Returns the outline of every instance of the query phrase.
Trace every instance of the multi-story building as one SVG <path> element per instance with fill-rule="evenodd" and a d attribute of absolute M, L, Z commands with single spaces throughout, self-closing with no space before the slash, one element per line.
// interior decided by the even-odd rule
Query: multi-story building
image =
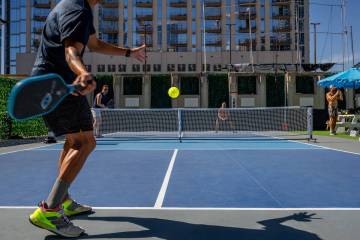
<path fill-rule="evenodd" d="M 0 26 L 0 74 L 4 74 L 6 70 L 2 69 L 3 64 L 1 63 L 3 62 L 5 58 L 4 54 L 5 54 L 4 44 L 3 39 L 5 39 L 6 38 L 2 35 L 5 34 L 5 25 L 4 27 L 1 23 Z M 0 0 L 0 18 L 3 19 L 5 18 L 5 14 L 4 14 L 3 10 L 5 10 L 4 6 L 3 6 L 5 2 L 2 0 Z"/>
<path fill-rule="evenodd" d="M 324 108 L 323 89 L 318 89 L 313 81 L 307 82 L 312 85 L 306 96 L 300 96 L 295 88 L 298 84 L 295 75 L 288 74 L 277 77 L 279 63 L 297 66 L 303 63 L 309 63 L 309 0 L 136 0 L 104 0 L 101 6 L 99 4 L 94 10 L 94 23 L 99 38 L 119 46 L 135 47 L 147 42 L 147 61 L 145 65 L 129 58 L 105 56 L 87 52 L 83 60 L 94 74 L 115 74 L 114 89 L 115 106 L 120 107 L 147 107 L 192 106 L 211 107 L 216 106 L 221 99 L 231 102 L 233 106 L 253 106 L 298 105 L 312 104 L 320 108 Z M 9 29 L 9 57 L 7 61 L 10 73 L 29 73 L 38 47 L 42 28 L 49 12 L 59 1 L 51 0 L 13 0 L 6 3 L 10 13 L 11 25 Z M 166 105 L 159 101 L 160 97 L 169 85 L 179 85 L 183 94 L 179 99 L 170 101 L 168 98 Z M 240 66 L 265 66 L 271 68 L 267 73 L 275 74 L 275 78 L 253 68 L 245 67 L 242 73 L 231 73 L 226 76 L 226 67 L 233 65 Z M 212 88 L 227 88 L 221 97 Z M 220 80 L 224 75 L 223 84 L 218 86 Z M 214 81 L 212 74 L 218 74 Z M 155 76 L 162 75 L 160 80 Z M 217 96 L 218 100 L 211 100 Z"/>

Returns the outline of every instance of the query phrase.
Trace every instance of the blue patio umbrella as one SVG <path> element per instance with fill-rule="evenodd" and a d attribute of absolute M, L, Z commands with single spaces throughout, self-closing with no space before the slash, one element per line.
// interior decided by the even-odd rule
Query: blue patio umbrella
<path fill-rule="evenodd" d="M 322 86 L 323 87 L 328 87 L 333 86 L 337 88 L 349 88 L 356 89 L 360 88 L 360 68 L 354 67 L 350 69 L 331 76 L 319 81 L 318 80 L 318 85 Z M 354 104 L 354 108 L 356 108 L 356 104 L 355 93 L 353 98 Z"/>
<path fill-rule="evenodd" d="M 333 86 L 339 88 L 354 88 L 352 89 L 360 88 L 360 68 L 355 68 L 355 67 L 346 71 L 333 75 L 322 80 L 318 81 L 318 85 L 325 87 L 328 87 Z"/>

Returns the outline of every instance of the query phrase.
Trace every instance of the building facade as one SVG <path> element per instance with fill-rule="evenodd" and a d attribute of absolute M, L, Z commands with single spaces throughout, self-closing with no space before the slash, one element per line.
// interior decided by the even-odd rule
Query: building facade
<path fill-rule="evenodd" d="M 85 53 L 84 61 L 93 74 L 114 74 L 114 98 L 116 107 L 214 107 L 224 100 L 234 107 L 293 105 L 313 105 L 319 108 L 324 108 L 323 89 L 317 88 L 314 80 L 310 83 L 313 90 L 300 93 L 294 87 L 297 83 L 295 70 L 281 71 L 278 66 L 285 64 L 296 66 L 309 62 L 309 0 L 133 0 L 104 0 L 102 6 L 98 5 L 94 10 L 94 24 L 99 38 L 119 46 L 134 47 L 146 43 L 147 47 L 147 63 L 142 64 L 132 59 L 100 55 L 89 52 Z M 27 74 L 31 71 L 44 23 L 49 12 L 60 1 L 50 0 L 7 0 L 7 8 L 10 13 L 11 25 L 9 29 L 7 68 L 9 73 Z M 179 86 L 182 90 L 182 96 L 176 100 L 162 99 L 167 87 L 172 85 Z M 225 88 L 224 93 L 219 94 L 216 89 Z M 212 80 L 214 75 L 216 79 L 224 79 L 222 85 L 216 86 L 223 80 Z M 235 65 L 236 69 L 229 67 Z"/>

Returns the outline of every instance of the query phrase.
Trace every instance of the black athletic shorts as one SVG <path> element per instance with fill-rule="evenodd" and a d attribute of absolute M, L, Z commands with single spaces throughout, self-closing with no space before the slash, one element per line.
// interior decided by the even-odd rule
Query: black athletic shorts
<path fill-rule="evenodd" d="M 44 116 L 43 118 L 47 127 L 57 136 L 85 131 L 93 131 L 93 120 L 92 115 L 89 104 L 85 96 L 79 96 L 69 95 L 57 106 L 55 110 Z M 36 70 L 32 72 L 32 76 L 45 74 L 46 72 L 42 70 Z"/>

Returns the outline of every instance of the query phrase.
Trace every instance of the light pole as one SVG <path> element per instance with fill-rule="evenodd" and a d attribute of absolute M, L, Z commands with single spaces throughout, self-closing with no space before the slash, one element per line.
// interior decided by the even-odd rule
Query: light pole
<path fill-rule="evenodd" d="M 143 23 L 144 30 L 144 34 L 145 34 L 144 38 L 145 42 L 145 53 L 144 68 L 144 73 L 146 76 L 147 72 L 147 27 L 152 25 L 149 25 L 151 24 L 146 23 L 144 25 Z"/>
<path fill-rule="evenodd" d="M 229 26 L 230 39 L 229 54 L 229 60 L 230 68 L 228 69 L 232 70 L 233 69 L 232 60 L 232 26 L 236 25 L 233 23 L 229 23 L 225 25 Z"/>
<path fill-rule="evenodd" d="M 311 23 L 312 26 L 313 24 L 314 30 L 314 64 L 317 64 L 317 26 L 321 24 L 319 23 Z"/>
<path fill-rule="evenodd" d="M 249 29 L 250 51 L 250 61 L 252 68 L 252 72 L 254 72 L 254 68 L 253 63 L 254 65 L 253 54 L 253 50 L 252 33 L 251 16 L 251 10 L 252 9 L 248 8 L 247 9 L 249 16 L 249 20 L 248 18 L 249 24 Z"/>

